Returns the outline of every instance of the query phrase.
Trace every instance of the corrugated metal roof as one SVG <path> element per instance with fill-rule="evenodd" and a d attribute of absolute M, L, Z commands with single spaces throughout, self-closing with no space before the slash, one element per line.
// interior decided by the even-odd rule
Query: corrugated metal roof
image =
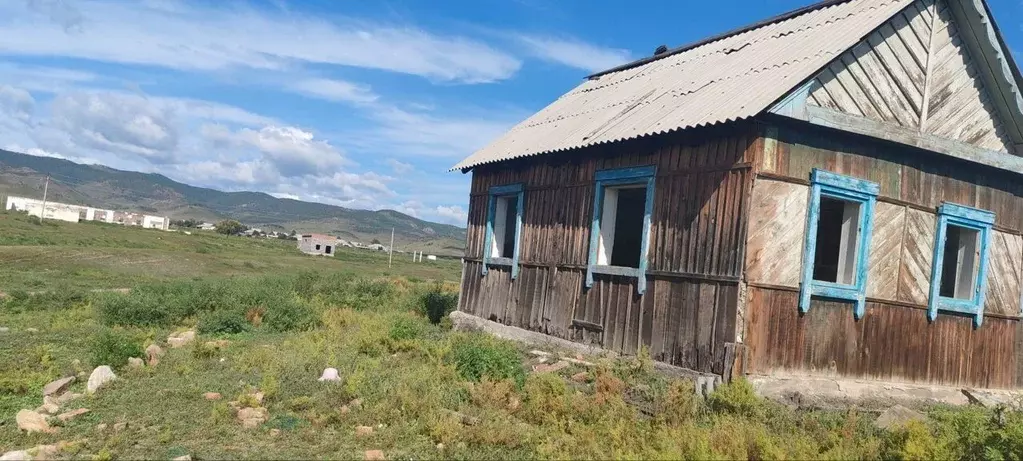
<path fill-rule="evenodd" d="M 583 83 L 452 168 L 462 169 L 499 161 L 630 139 L 650 135 L 744 119 L 758 114 L 911 3 L 914 0 L 851 0 L 841 3 L 830 2 L 799 15 L 750 29 L 636 66 L 598 76 Z"/>

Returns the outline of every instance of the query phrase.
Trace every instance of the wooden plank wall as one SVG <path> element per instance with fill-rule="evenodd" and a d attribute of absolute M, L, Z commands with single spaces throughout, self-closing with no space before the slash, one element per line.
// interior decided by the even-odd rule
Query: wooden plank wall
<path fill-rule="evenodd" d="M 743 267 L 747 202 L 752 181 L 752 154 L 761 149 L 758 126 L 750 124 L 700 130 L 692 133 L 520 159 L 496 167 L 484 165 L 474 170 L 460 310 L 488 319 L 629 354 L 647 345 L 654 359 L 706 372 L 723 371 L 725 343 L 735 341 L 738 286 Z M 637 296 L 635 279 L 596 274 L 593 288 L 583 288 L 587 260 L 596 170 L 656 164 L 655 199 L 652 220 L 647 290 L 643 296 Z M 492 267 L 487 276 L 480 276 L 485 229 L 487 192 L 491 186 L 524 183 L 525 196 L 519 276 L 513 281 L 508 270 Z"/>
<path fill-rule="evenodd" d="M 1019 321 L 1023 279 L 1023 184 L 1012 174 L 965 163 L 919 150 L 825 129 L 779 123 L 777 138 L 756 162 L 759 175 L 755 181 L 753 203 L 806 203 L 810 170 L 815 167 L 881 183 L 869 262 L 867 314 L 856 322 L 850 304 L 814 300 L 807 315 L 798 314 L 798 279 L 794 284 L 790 273 L 799 269 L 763 266 L 774 260 L 789 261 L 801 254 L 801 236 L 785 239 L 798 211 L 768 212 L 751 208 L 746 275 L 750 286 L 745 311 L 745 343 L 749 350 L 748 373 L 812 373 L 876 379 L 1005 388 L 1023 386 L 1023 322 Z M 936 208 L 943 200 L 995 211 L 996 227 L 992 237 L 984 324 L 975 330 L 969 317 L 940 312 L 937 321 L 929 323 L 926 315 L 936 220 Z M 776 195 L 765 199 L 758 191 Z"/>
<path fill-rule="evenodd" d="M 833 62 L 816 77 L 808 99 L 811 104 L 899 126 L 919 129 L 926 133 L 1000 152 L 1008 152 L 1011 143 L 991 101 L 991 95 L 980 79 L 978 65 L 965 45 L 946 0 L 918 0 Z"/>

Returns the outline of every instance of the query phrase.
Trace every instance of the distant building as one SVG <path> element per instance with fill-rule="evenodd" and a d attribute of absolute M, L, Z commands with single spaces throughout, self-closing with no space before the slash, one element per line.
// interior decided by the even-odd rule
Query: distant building
<path fill-rule="evenodd" d="M 298 240 L 298 249 L 304 253 L 314 255 L 318 255 L 333 256 L 337 244 L 337 238 L 329 235 L 321 234 L 302 234 Z"/>
<path fill-rule="evenodd" d="M 437 256 L 435 255 L 428 255 L 427 254 L 426 259 L 431 261 L 435 261 L 437 260 Z"/>
<path fill-rule="evenodd" d="M 109 223 L 117 223 L 155 229 L 168 230 L 169 224 L 169 219 L 165 217 L 145 215 L 140 213 L 126 212 L 100 209 L 84 206 L 49 201 L 45 201 L 45 212 L 42 211 L 44 202 L 41 200 L 23 197 L 9 196 L 6 205 L 6 209 L 11 210 L 24 211 L 34 216 L 38 216 L 44 219 L 52 219 L 70 222 L 89 221 L 97 221 Z"/>
<path fill-rule="evenodd" d="M 198 224 L 198 229 L 208 231 L 212 231 L 216 229 L 216 225 L 211 223 L 210 223 L 205 222 L 199 225 Z"/>

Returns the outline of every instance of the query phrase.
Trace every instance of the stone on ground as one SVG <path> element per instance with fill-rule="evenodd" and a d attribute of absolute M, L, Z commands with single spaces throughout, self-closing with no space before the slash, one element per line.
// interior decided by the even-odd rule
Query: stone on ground
<path fill-rule="evenodd" d="M 72 376 L 59 379 L 51 382 L 45 385 L 42 392 L 44 397 L 54 395 L 59 395 L 65 392 L 71 384 L 75 381 L 75 377 Z"/>
<path fill-rule="evenodd" d="M 361 398 L 358 398 L 351 400 L 348 404 L 349 407 L 353 409 L 357 409 L 361 408 L 363 402 Z"/>
<path fill-rule="evenodd" d="M 35 333 L 39 332 L 39 329 L 32 327 L 28 327 L 30 328 L 26 328 L 25 331 L 31 333 Z"/>
<path fill-rule="evenodd" d="M 9 327 L 0 327 L 0 333 L 7 333 L 10 331 Z"/>
<path fill-rule="evenodd" d="M 550 365 L 542 364 L 533 367 L 533 371 L 536 373 L 550 373 L 554 372 L 559 371 L 569 366 L 569 362 L 562 360 Z"/>
<path fill-rule="evenodd" d="M 94 369 L 87 382 L 87 392 L 91 394 L 97 391 L 102 386 L 108 382 L 116 379 L 116 376 L 108 365 L 103 365 Z"/>
<path fill-rule="evenodd" d="M 43 405 L 36 409 L 36 412 L 41 414 L 50 415 L 56 414 L 59 410 L 59 405 L 52 403 L 45 403 L 45 401 Z"/>
<path fill-rule="evenodd" d="M 358 437 L 364 437 L 372 435 L 374 431 L 373 427 L 367 426 L 357 426 L 355 430 L 355 435 Z"/>
<path fill-rule="evenodd" d="M 164 353 L 162 348 L 156 344 L 152 344 L 147 347 L 145 351 L 147 362 L 149 366 L 153 366 L 159 363 L 160 358 Z"/>
<path fill-rule="evenodd" d="M 144 361 L 140 358 L 132 357 L 128 359 L 128 364 L 130 368 L 142 368 L 144 365 Z"/>
<path fill-rule="evenodd" d="M 114 424 L 113 429 L 114 431 L 118 433 L 123 431 L 127 429 L 129 423 L 125 422 L 119 422 Z"/>
<path fill-rule="evenodd" d="M 575 374 L 571 377 L 572 381 L 574 381 L 580 383 L 585 383 L 589 381 L 590 377 L 588 372 L 580 372 Z"/>
<path fill-rule="evenodd" d="M 926 416 L 919 412 L 900 405 L 895 405 L 882 413 L 875 422 L 875 426 L 883 429 L 890 430 L 898 427 L 902 427 L 912 421 L 926 421 Z"/>
<path fill-rule="evenodd" d="M 179 456 L 172 459 L 172 461 L 191 461 L 192 459 L 190 455 L 186 454 L 186 455 Z"/>
<path fill-rule="evenodd" d="M 268 420 L 268 409 L 261 407 L 256 408 L 243 408 L 238 411 L 237 419 L 241 422 L 243 427 L 248 429 L 252 429 L 257 427 Z"/>
<path fill-rule="evenodd" d="M 327 368 L 323 370 L 320 378 L 317 380 L 322 381 L 339 381 L 340 379 L 338 371 L 336 368 Z"/>
<path fill-rule="evenodd" d="M 203 397 L 207 400 L 220 400 L 222 397 L 220 393 L 212 392 L 206 392 Z"/>
<path fill-rule="evenodd" d="M 0 456 L 0 461 L 23 461 L 52 459 L 60 452 L 60 445 L 40 445 L 29 449 L 8 452 Z"/>
<path fill-rule="evenodd" d="M 62 405 L 69 402 L 79 398 L 83 397 L 83 394 L 77 393 L 66 392 L 55 398 L 51 397 L 44 397 L 44 403 L 50 403 L 48 399 L 54 403 L 58 405 Z"/>
<path fill-rule="evenodd" d="M 77 409 L 62 413 L 57 415 L 57 419 L 62 422 L 66 422 L 71 420 L 81 415 L 87 413 L 91 410 L 84 408 Z"/>
<path fill-rule="evenodd" d="M 386 460 L 386 459 L 382 450 L 366 450 L 364 454 L 364 459 L 368 461 L 382 461 Z"/>
<path fill-rule="evenodd" d="M 171 348 L 179 348 L 184 346 L 192 342 L 195 338 L 196 334 L 194 330 L 186 331 L 170 335 L 167 340 L 167 341 Z"/>
<path fill-rule="evenodd" d="M 29 455 L 27 450 L 18 450 L 4 453 L 5 454 L 0 455 L 0 461 L 29 461 L 33 458 Z"/>
<path fill-rule="evenodd" d="M 36 412 L 29 410 L 20 410 L 16 416 L 16 422 L 19 429 L 29 433 L 36 432 L 40 432 L 49 433 L 54 431 L 49 425 L 44 416 Z"/>

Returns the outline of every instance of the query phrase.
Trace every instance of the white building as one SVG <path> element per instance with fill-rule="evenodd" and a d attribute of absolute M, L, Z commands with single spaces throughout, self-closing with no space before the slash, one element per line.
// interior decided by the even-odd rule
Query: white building
<path fill-rule="evenodd" d="M 22 197 L 8 196 L 6 206 L 6 210 L 22 211 L 26 212 L 30 215 L 39 217 L 43 219 L 57 220 L 71 222 L 79 222 L 81 207 L 54 202 L 46 202 L 44 207 L 44 201 Z"/>
<path fill-rule="evenodd" d="M 101 209 L 84 206 L 49 201 L 45 201 L 45 212 L 42 211 L 44 201 L 25 197 L 8 196 L 6 204 L 6 210 L 24 211 L 34 216 L 39 216 L 45 219 L 52 219 L 70 222 L 89 221 L 99 221 L 109 223 L 118 222 L 127 225 L 135 225 L 153 229 L 168 230 L 170 220 L 166 217 L 145 215 Z"/>

